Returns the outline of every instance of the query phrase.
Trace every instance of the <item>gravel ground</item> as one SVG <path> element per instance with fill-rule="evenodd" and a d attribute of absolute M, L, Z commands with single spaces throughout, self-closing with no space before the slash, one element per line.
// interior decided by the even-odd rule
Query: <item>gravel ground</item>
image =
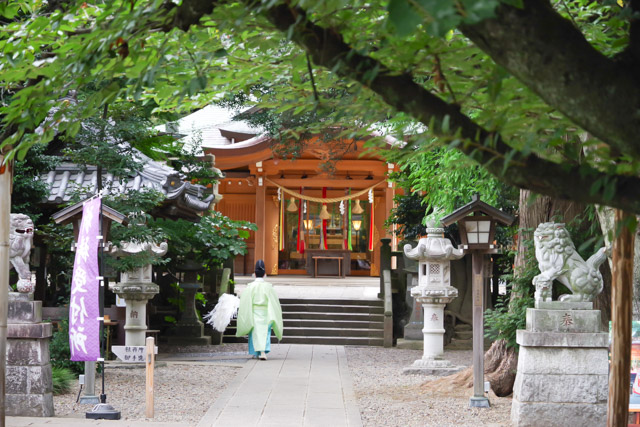
<path fill-rule="evenodd" d="M 490 396 L 492 409 L 469 409 L 468 404 L 472 389 L 465 389 L 441 383 L 431 386 L 430 382 L 440 377 L 402 374 L 402 369 L 410 365 L 422 356 L 422 352 L 416 350 L 388 349 L 376 347 L 347 347 L 346 352 L 364 427 L 391 426 L 508 426 L 512 398 L 499 398 L 494 395 Z M 246 344 L 226 344 L 222 346 L 170 348 L 170 352 L 177 353 L 173 359 L 179 358 L 179 353 L 206 354 L 216 361 L 182 362 L 173 360 L 161 363 L 155 370 L 155 421 L 180 422 L 187 426 L 194 426 L 206 412 L 218 395 L 233 379 L 244 365 L 241 360 L 246 357 Z M 122 413 L 122 418 L 128 420 L 144 420 L 144 402 L 145 372 L 143 368 L 129 369 L 110 363 L 105 370 L 107 401 Z M 71 393 L 54 397 L 55 416 L 85 418 L 85 412 L 91 409 L 90 405 L 75 404 L 78 388 Z M 457 365 L 469 365 L 471 361 L 471 351 L 451 351 L 445 353 L 445 357 Z M 161 347 L 159 351 L 161 355 L 168 355 L 169 349 Z M 96 383 L 100 384 L 98 376 Z"/>
<path fill-rule="evenodd" d="M 230 363 L 226 357 L 237 359 L 245 358 L 246 352 L 246 344 L 227 344 L 221 346 L 171 348 L 171 352 L 188 353 L 208 353 L 222 359 L 218 362 L 200 362 L 158 361 L 154 375 L 155 400 L 153 421 L 180 422 L 187 426 L 195 426 L 215 400 L 217 396 L 237 374 L 245 363 Z M 107 402 L 120 411 L 123 420 L 145 420 L 145 369 L 128 367 L 109 362 L 105 371 Z M 71 393 L 54 397 L 54 409 L 57 417 L 85 418 L 85 412 L 91 410 L 92 406 L 76 404 L 78 388 Z M 96 380 L 96 392 L 100 393 L 100 376 Z M 163 356 L 167 350 L 160 347 L 159 352 Z"/>
<path fill-rule="evenodd" d="M 491 409 L 468 408 L 469 398 L 472 394 L 472 388 L 462 388 L 440 382 L 433 385 L 429 383 L 442 377 L 403 374 L 402 369 L 409 366 L 416 360 L 422 358 L 422 351 L 392 348 L 388 349 L 376 347 L 347 347 L 346 352 L 362 420 L 365 427 L 384 426 L 436 426 L 440 427 L 453 426 L 510 426 L 511 397 L 501 398 L 490 394 Z M 456 365 L 471 366 L 472 351 L 446 351 L 444 357 Z"/>

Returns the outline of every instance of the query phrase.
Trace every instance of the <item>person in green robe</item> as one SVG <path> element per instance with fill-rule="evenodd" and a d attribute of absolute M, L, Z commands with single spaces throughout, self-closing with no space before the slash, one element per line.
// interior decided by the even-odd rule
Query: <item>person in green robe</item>
<path fill-rule="evenodd" d="M 265 265 L 263 260 L 257 260 L 255 268 L 256 279 L 248 285 L 241 295 L 238 313 L 236 336 L 249 336 L 249 354 L 262 360 L 266 360 L 266 355 L 270 350 L 270 338 L 272 328 L 278 340 L 282 340 L 283 325 L 282 312 L 279 300 L 272 284 L 264 280 L 265 272 Z"/>

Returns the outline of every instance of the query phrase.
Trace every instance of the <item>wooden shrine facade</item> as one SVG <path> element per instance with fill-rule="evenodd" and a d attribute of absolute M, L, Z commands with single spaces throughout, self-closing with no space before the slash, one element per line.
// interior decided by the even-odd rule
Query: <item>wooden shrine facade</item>
<path fill-rule="evenodd" d="M 296 160 L 280 159 L 274 156 L 270 137 L 258 136 L 239 143 L 205 149 L 206 153 L 215 155 L 215 166 L 224 172 L 225 178 L 220 180 L 219 189 L 222 199 L 215 208 L 232 219 L 250 221 L 257 224 L 258 232 L 252 233 L 248 243 L 249 253 L 235 260 L 235 271 L 240 274 L 252 274 L 255 259 L 264 259 L 268 275 L 326 273 L 328 275 L 337 268 L 341 275 L 379 276 L 380 237 L 393 237 L 384 225 L 393 205 L 394 185 L 386 180 L 389 172 L 394 171 L 394 165 L 387 163 L 375 154 L 363 154 L 363 141 L 348 141 L 349 151 L 339 160 L 331 163 L 332 172 L 325 172 L 322 167 L 328 155 L 326 146 L 318 141 L 308 145 Z M 315 272 L 315 265 L 321 265 L 321 271 Z"/>

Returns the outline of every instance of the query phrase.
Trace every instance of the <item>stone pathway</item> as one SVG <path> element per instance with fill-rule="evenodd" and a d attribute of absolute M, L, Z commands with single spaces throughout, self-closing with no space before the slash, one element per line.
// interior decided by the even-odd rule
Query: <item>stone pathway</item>
<path fill-rule="evenodd" d="M 261 426 L 296 427 L 328 426 L 335 427 L 361 427 L 362 423 L 353 390 L 352 381 L 347 362 L 344 346 L 283 344 L 273 344 L 267 361 L 248 360 L 242 370 L 231 382 L 221 395 L 212 397 L 215 401 L 196 427 L 224 426 L 229 427 Z M 116 421 L 58 418 L 7 417 L 7 426 L 16 427 L 38 426 L 65 427 L 75 426 L 162 427 L 175 427 L 185 425 L 180 423 L 160 423 L 145 421 Z"/>
<path fill-rule="evenodd" d="M 362 425 L 353 390 L 344 347 L 337 346 L 280 344 L 274 345 L 267 361 L 251 360 L 209 410 L 201 420 L 197 427 L 224 426 L 328 426 L 337 427 Z"/>

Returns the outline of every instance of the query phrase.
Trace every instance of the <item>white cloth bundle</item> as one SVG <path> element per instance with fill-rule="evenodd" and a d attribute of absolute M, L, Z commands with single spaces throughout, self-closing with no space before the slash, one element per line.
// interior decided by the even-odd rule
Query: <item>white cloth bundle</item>
<path fill-rule="evenodd" d="M 230 294 L 222 294 L 219 299 L 218 302 L 212 311 L 204 316 L 203 319 L 215 329 L 220 332 L 224 332 L 227 327 L 233 318 L 236 316 L 239 306 L 240 299 L 234 295 Z"/>

